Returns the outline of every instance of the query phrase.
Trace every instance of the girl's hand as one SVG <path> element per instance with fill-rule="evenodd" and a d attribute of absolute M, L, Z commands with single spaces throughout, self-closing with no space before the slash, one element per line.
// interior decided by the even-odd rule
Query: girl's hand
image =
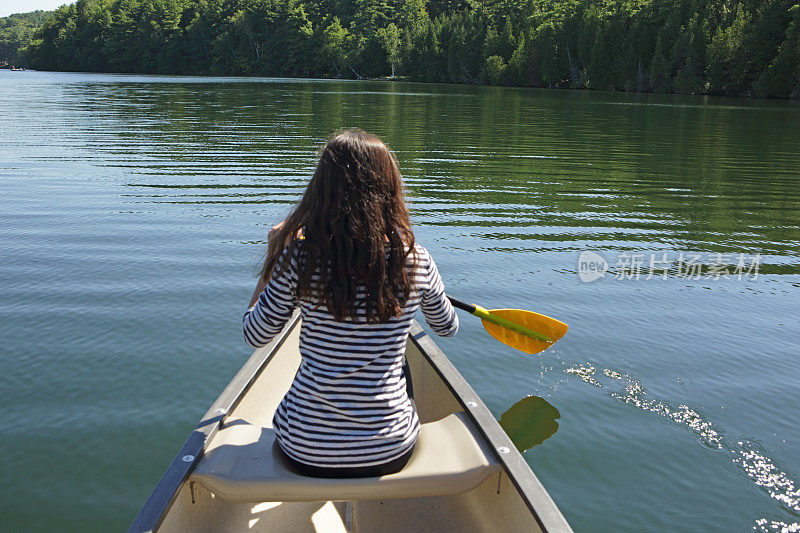
<path fill-rule="evenodd" d="M 270 230 L 268 234 L 268 248 L 272 250 L 275 246 L 275 240 L 277 236 L 278 231 L 285 225 L 285 221 L 278 224 L 274 225 Z"/>
<path fill-rule="evenodd" d="M 272 227 L 269 232 L 267 237 L 268 245 L 268 254 L 275 253 L 276 248 L 276 244 L 275 240 L 278 233 L 284 225 L 285 221 Z M 260 278 L 259 279 L 249 304 L 249 308 L 252 308 L 256 303 L 261 293 L 264 289 L 267 283 L 267 281 Z"/>

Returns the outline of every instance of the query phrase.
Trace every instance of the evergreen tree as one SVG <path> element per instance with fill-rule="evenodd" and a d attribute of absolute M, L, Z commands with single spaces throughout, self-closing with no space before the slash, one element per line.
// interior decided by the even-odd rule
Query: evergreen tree
<path fill-rule="evenodd" d="M 528 85 L 530 82 L 529 68 L 530 70 L 530 51 L 528 47 L 524 32 L 521 32 L 517 41 L 517 45 L 509 60 L 508 66 L 506 70 L 510 83 L 514 85 Z"/>
<path fill-rule="evenodd" d="M 755 85 L 756 93 L 760 96 L 776 97 L 789 95 L 796 98 L 800 97 L 800 5 L 795 4 L 788 11 L 792 18 L 785 34 L 785 38 L 781 44 L 777 55 L 770 65 L 759 77 Z"/>
<path fill-rule="evenodd" d="M 708 47 L 708 80 L 711 91 L 724 94 L 734 94 L 743 88 L 742 67 L 737 65 L 738 59 L 740 57 L 746 29 L 749 24 L 749 17 L 742 4 L 738 4 L 733 18 L 729 25 L 718 28 Z"/>
<path fill-rule="evenodd" d="M 394 23 L 390 23 L 387 27 L 378 30 L 378 38 L 381 42 L 384 48 L 388 60 L 391 67 L 391 76 L 395 78 L 396 70 L 400 56 L 400 31 Z"/>
<path fill-rule="evenodd" d="M 321 46 L 321 51 L 323 56 L 329 63 L 331 67 L 331 71 L 337 76 L 341 76 L 347 64 L 348 56 L 346 49 L 350 40 L 349 32 L 342 26 L 338 17 L 333 17 L 332 22 L 322 31 Z"/>
<path fill-rule="evenodd" d="M 427 0 L 256 0 L 79 0 L 47 14 L 16 15 L 0 19 L 0 65 L 27 61 L 34 69 L 292 76 L 379 77 L 397 74 L 422 81 L 580 87 L 602 89 L 788 97 L 800 93 L 800 9 L 793 0 Z"/>

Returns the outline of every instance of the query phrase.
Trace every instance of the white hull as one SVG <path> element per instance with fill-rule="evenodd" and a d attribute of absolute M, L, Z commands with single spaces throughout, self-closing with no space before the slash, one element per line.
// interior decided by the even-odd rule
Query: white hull
<path fill-rule="evenodd" d="M 415 401 L 426 438 L 426 446 L 419 445 L 405 471 L 379 480 L 325 481 L 299 476 L 285 469 L 272 446 L 257 442 L 269 436 L 273 412 L 290 385 L 300 361 L 298 347 L 300 320 L 295 316 L 278 339 L 254 353 L 193 432 L 138 515 L 130 531 L 184 532 L 189 531 L 250 531 L 291 532 L 316 531 L 388 533 L 416 531 L 501 532 L 572 531 L 557 507 L 481 400 L 422 329 L 414 323 L 407 348 Z M 261 501 L 261 497 L 284 501 Z"/>

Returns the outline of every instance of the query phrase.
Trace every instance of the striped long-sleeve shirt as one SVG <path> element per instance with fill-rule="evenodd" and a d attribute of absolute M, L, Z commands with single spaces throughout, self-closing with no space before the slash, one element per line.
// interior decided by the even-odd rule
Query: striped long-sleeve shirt
<path fill-rule="evenodd" d="M 381 465 L 401 456 L 415 444 L 420 429 L 418 417 L 408 396 L 402 368 L 406 341 L 415 312 L 421 308 L 428 324 L 440 336 L 453 336 L 458 328 L 457 314 L 445 296 L 443 283 L 433 260 L 423 247 L 416 245 L 416 264 L 409 272 L 413 288 L 400 316 L 383 323 L 367 323 L 362 316 L 338 322 L 322 304 L 297 296 L 296 257 L 291 258 L 288 267 L 272 277 L 256 303 L 243 317 L 244 337 L 251 347 L 262 347 L 281 331 L 296 307 L 300 307 L 302 319 L 300 342 L 301 364 L 292 384 L 275 413 L 273 423 L 278 442 L 285 453 L 301 463 L 328 468 Z"/>

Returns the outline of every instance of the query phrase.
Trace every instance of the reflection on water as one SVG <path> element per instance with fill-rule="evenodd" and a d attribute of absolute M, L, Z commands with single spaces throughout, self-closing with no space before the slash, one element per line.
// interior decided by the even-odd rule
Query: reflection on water
<path fill-rule="evenodd" d="M 577 531 L 674 531 L 676 515 L 697 517 L 691 530 L 738 531 L 763 518 L 762 530 L 796 522 L 799 426 L 794 424 L 800 329 L 800 105 L 785 102 L 398 83 L 96 75 L 0 71 L 0 220 L 8 221 L 0 235 L 0 324 L 4 345 L 0 361 L 10 438 L 0 440 L 8 478 L 20 481 L 0 503 L 9 527 L 32 524 L 33 529 L 125 529 L 189 431 L 246 357 L 238 320 L 253 288 L 253 269 L 263 253 L 267 230 L 284 216 L 314 171 L 319 145 L 336 129 L 354 125 L 379 134 L 396 151 L 406 182 L 417 240 L 430 250 L 449 289 L 489 308 L 521 308 L 557 317 L 570 325 L 570 334 L 539 358 L 525 358 L 490 338 L 476 322 L 463 322 L 459 335 L 440 344 L 480 396 L 498 414 L 527 393 L 547 397 L 564 416 L 556 437 L 525 456 Z M 682 279 L 673 264 L 649 280 L 615 279 L 614 256 L 630 252 L 648 254 L 761 257 L 758 279 Z M 531 377 L 558 361 L 594 361 L 572 371 L 597 389 L 557 372 L 567 385 L 531 390 Z M 609 260 L 609 279 L 584 284 L 576 271 L 580 254 L 591 249 Z M 640 431 L 643 416 L 653 413 L 669 427 L 690 429 L 654 436 Z M 543 403 L 549 422 L 537 435 L 522 433 L 520 447 L 536 442 L 559 424 Z M 644 479 L 608 465 L 619 458 L 628 471 L 661 474 L 657 492 Z M 686 463 L 680 475 L 657 458 L 676 455 Z M 702 499 L 709 483 L 729 501 Z M 685 479 L 702 470 L 704 478 L 688 489 Z M 47 500 L 48 510 L 31 510 L 29 502 Z M 602 391 L 596 405 L 586 405 L 592 391 Z M 626 501 L 627 512 L 608 512 Z"/>
<path fill-rule="evenodd" d="M 525 91 L 498 92 L 490 88 L 474 89 L 479 100 L 445 90 L 442 95 L 403 90 L 402 84 L 387 86 L 385 91 L 362 90 L 360 84 L 328 82 L 333 90 L 315 91 L 313 83 L 245 83 L 184 85 L 177 83 L 137 85 L 81 84 L 65 87 L 65 96 L 82 102 L 71 111 L 93 114 L 93 125 L 83 131 L 114 142 L 92 147 L 95 159 L 150 179 L 127 184 L 153 201 L 197 204 L 284 203 L 297 197 L 314 165 L 316 147 L 331 132 L 358 117 L 361 126 L 378 131 L 397 152 L 411 192 L 417 223 L 438 226 L 487 227 L 496 231 L 477 234 L 486 250 L 517 252 L 580 250 L 590 240 L 638 250 L 661 251 L 680 242 L 687 251 L 728 253 L 762 251 L 765 268 L 778 267 L 780 273 L 800 274 L 800 261 L 776 257 L 796 251 L 800 236 L 800 198 L 796 180 L 800 161 L 793 135 L 799 112 L 767 103 L 759 109 L 735 106 L 706 107 L 683 103 L 619 102 L 616 95 L 580 95 L 540 92 L 533 101 Z M 626 104 L 629 108 L 608 108 L 597 103 Z M 147 194 L 155 188 L 180 194 Z"/>
<path fill-rule="evenodd" d="M 561 416 L 558 410 L 543 398 L 536 396 L 527 396 L 516 403 L 503 413 L 499 421 L 501 426 L 509 436 L 516 447 L 520 452 L 524 452 L 538 445 L 556 433 L 560 424 L 555 420 Z"/>

